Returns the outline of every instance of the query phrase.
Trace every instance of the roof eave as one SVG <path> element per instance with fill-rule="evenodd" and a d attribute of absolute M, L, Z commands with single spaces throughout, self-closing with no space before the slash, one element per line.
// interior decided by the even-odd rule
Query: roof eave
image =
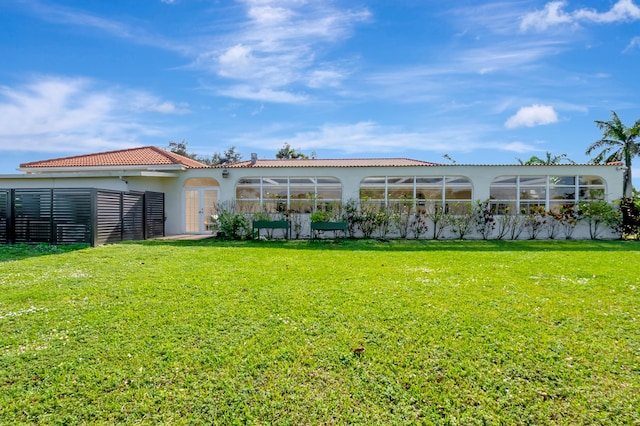
<path fill-rule="evenodd" d="M 60 173 L 81 173 L 104 172 L 123 172 L 136 171 L 140 172 L 149 171 L 185 171 L 188 167 L 178 164 L 168 164 L 166 165 L 142 165 L 120 166 L 77 166 L 55 167 L 21 167 L 16 169 L 27 174 Z"/>
<path fill-rule="evenodd" d="M 86 178 L 113 178 L 136 177 L 174 178 L 180 177 L 178 173 L 168 171 L 164 172 L 160 171 L 138 171 L 133 170 L 129 171 L 87 171 L 65 172 L 50 172 L 23 174 L 0 175 L 0 179 L 63 179 Z"/>

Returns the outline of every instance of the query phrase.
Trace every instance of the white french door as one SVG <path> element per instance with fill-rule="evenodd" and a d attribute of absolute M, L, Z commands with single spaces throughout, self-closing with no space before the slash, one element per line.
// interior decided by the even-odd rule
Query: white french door
<path fill-rule="evenodd" d="M 218 189 L 194 188 L 185 190 L 185 232 L 197 234 L 200 233 L 206 233 L 210 231 L 209 227 L 211 222 L 211 218 L 215 213 L 215 207 L 218 201 Z"/>

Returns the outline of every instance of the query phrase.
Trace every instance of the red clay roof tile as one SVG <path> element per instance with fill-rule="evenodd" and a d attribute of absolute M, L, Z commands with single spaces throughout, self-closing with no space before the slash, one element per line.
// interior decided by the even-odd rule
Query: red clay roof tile
<path fill-rule="evenodd" d="M 190 168 L 207 168 L 208 166 L 204 164 L 187 157 L 153 146 L 142 147 L 113 151 L 90 154 L 45 160 L 21 164 L 20 168 L 49 168 L 72 167 L 97 167 L 120 166 L 149 166 L 172 165 L 180 165 Z"/>
<path fill-rule="evenodd" d="M 253 165 L 251 161 L 244 161 L 225 165 L 219 167 L 232 168 L 284 168 L 291 167 L 295 168 L 316 167 L 398 167 L 421 166 L 435 166 L 439 164 L 429 162 L 404 158 L 375 158 L 371 159 L 290 159 L 264 160 L 258 159 Z"/>

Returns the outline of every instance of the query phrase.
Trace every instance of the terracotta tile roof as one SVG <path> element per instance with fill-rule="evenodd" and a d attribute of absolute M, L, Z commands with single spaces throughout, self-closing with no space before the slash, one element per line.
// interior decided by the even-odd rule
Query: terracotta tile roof
<path fill-rule="evenodd" d="M 113 151 L 59 158 L 20 164 L 20 168 L 51 168 L 74 167 L 93 167 L 126 166 L 147 166 L 180 165 L 190 168 L 205 168 L 209 166 L 184 156 L 153 146 L 142 147 Z"/>
<path fill-rule="evenodd" d="M 232 168 L 291 168 L 322 167 L 397 167 L 424 166 L 436 166 L 439 164 L 404 158 L 374 158 L 372 159 L 290 159 L 264 160 L 258 159 L 253 165 L 251 161 L 244 161 L 225 165 L 219 167 Z"/>

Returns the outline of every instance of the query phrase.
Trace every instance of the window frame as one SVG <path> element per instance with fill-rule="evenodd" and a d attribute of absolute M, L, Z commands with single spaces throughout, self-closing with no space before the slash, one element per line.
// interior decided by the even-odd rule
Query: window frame
<path fill-rule="evenodd" d="M 441 206 L 448 210 L 450 206 L 453 210 L 459 210 L 461 205 L 471 205 L 473 201 L 474 186 L 471 179 L 462 175 L 415 175 L 407 176 L 387 175 L 385 176 L 368 176 L 363 178 L 359 185 L 359 201 L 361 206 L 375 206 L 391 208 L 410 202 L 413 209 L 417 209 L 422 211 L 431 210 L 436 206 Z M 463 191 L 469 191 L 469 198 L 447 198 L 447 194 L 458 188 L 464 188 Z M 368 189 L 373 193 L 378 193 L 385 197 L 370 198 L 362 195 Z M 393 197 L 393 193 L 402 193 L 403 189 L 411 195 L 407 197 Z"/>
<path fill-rule="evenodd" d="M 562 206 L 570 205 L 575 206 L 582 201 L 597 201 L 605 199 L 606 187 L 606 180 L 600 176 L 574 174 L 576 175 L 503 175 L 495 177 L 490 184 L 489 194 L 492 212 L 499 214 L 507 214 L 510 208 L 514 208 L 518 214 L 526 214 L 530 212 L 532 207 L 544 207 L 545 211 L 559 211 Z M 494 196 L 495 193 L 508 194 L 515 191 L 515 198 L 498 198 Z M 583 192 L 590 195 L 593 190 L 599 196 L 587 198 L 582 196 Z M 563 193 L 568 196 L 572 193 L 573 197 L 557 198 L 555 196 Z M 535 196 L 536 190 L 545 195 Z M 522 196 L 526 194 L 532 195 L 530 197 Z M 567 184 L 570 180 L 574 184 Z"/>
<path fill-rule="evenodd" d="M 343 185 L 339 178 L 331 176 L 250 176 L 239 178 L 235 185 L 236 204 L 241 211 L 275 213 L 282 213 L 293 210 L 299 213 L 310 213 L 323 204 L 342 203 Z M 340 198 L 320 198 L 319 194 L 332 192 Z M 239 192 L 244 190 L 248 194 L 255 193 L 258 197 L 239 197 Z M 296 187 L 311 189 L 307 194 L 306 198 Z M 247 180 L 246 185 L 242 180 Z M 273 183 L 265 183 L 269 180 Z"/>

